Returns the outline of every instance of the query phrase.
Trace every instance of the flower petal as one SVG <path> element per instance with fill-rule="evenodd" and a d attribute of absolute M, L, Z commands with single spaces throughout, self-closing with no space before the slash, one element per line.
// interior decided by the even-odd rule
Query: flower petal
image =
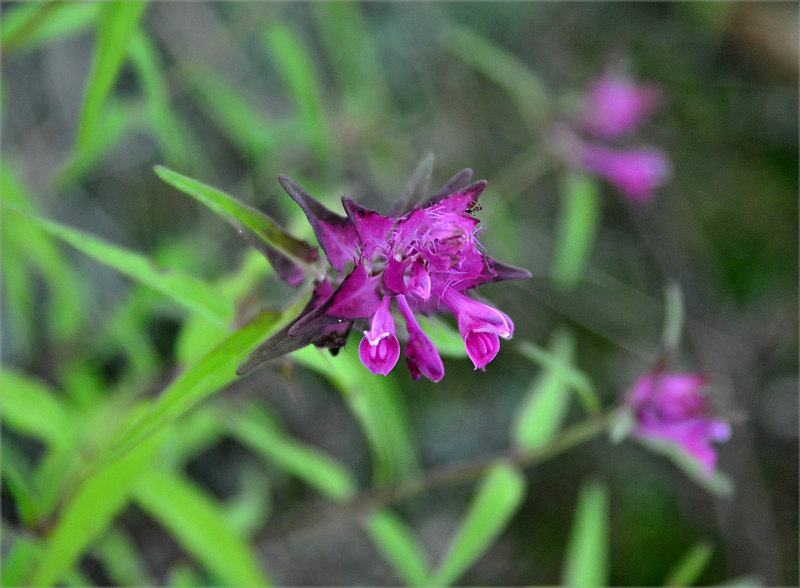
<path fill-rule="evenodd" d="M 405 352 L 408 368 L 413 378 L 418 380 L 422 374 L 434 381 L 440 381 L 444 374 L 444 367 L 438 352 L 432 342 L 422 330 L 402 293 L 396 297 L 402 314 L 405 320 L 409 338 L 405 347 Z"/>

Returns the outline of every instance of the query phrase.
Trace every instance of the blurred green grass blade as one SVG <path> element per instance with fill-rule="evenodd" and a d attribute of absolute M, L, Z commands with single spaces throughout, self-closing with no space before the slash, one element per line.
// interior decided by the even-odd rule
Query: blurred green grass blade
<path fill-rule="evenodd" d="M 90 143 L 92 135 L 97 134 L 103 108 L 121 69 L 126 52 L 129 39 L 147 6 L 146 2 L 125 1 L 127 2 L 110 2 L 102 5 L 97 27 L 96 44 L 90 76 L 87 84 L 79 122 L 77 140 L 77 150 L 82 150 Z"/>
<path fill-rule="evenodd" d="M 368 26 L 362 14 L 362 5 L 352 2 L 317 2 L 309 5 L 328 58 L 336 73 L 345 111 L 351 116 L 360 118 L 380 116 L 382 104 L 385 104 L 386 87 L 380 66 L 381 62 Z"/>
<path fill-rule="evenodd" d="M 0 574 L 1 581 L 0 585 L 5 586 L 26 586 L 25 578 L 29 575 L 36 564 L 41 552 L 41 544 L 38 540 L 22 537 L 18 537 L 10 546 L 3 560 L 2 567 Z"/>
<path fill-rule="evenodd" d="M 91 236 L 86 233 L 40 218 L 29 216 L 38 226 L 50 234 L 62 240 L 86 255 L 161 293 L 190 311 L 199 313 L 209 319 L 224 324 L 229 323 L 233 318 L 234 312 L 232 304 L 210 285 L 196 277 L 158 268 L 147 258 L 139 253 Z M 19 214 L 6 207 L 5 214 Z"/>
<path fill-rule="evenodd" d="M 421 548 L 412 532 L 402 519 L 389 509 L 381 509 L 373 512 L 368 515 L 365 526 L 373 543 L 385 559 L 394 569 L 399 579 L 409 586 L 428 586 L 433 585 L 430 571 Z"/>
<path fill-rule="evenodd" d="M 161 360 L 157 348 L 148 334 L 146 324 L 148 317 L 153 315 L 154 299 L 160 295 L 147 287 L 142 286 L 133 289 L 129 296 L 116 307 L 106 319 L 104 327 L 95 339 L 93 349 L 100 351 L 112 347 L 121 351 L 127 360 L 127 366 L 132 374 L 145 378 L 149 377 L 160 369 Z M 195 313 L 189 315 L 188 320 L 198 317 L 207 324 L 211 324 L 220 329 L 224 328 L 217 320 L 211 321 L 203 314 Z"/>
<path fill-rule="evenodd" d="M 149 466 L 155 450 L 164 439 L 160 437 L 153 437 L 149 442 L 141 445 L 96 475 L 85 479 L 60 513 L 53 529 L 47 539 L 39 564 L 28 581 L 30 586 L 51 586 L 62 579 L 81 555 L 108 527 L 114 518 L 127 503 L 131 489 L 137 479 Z"/>
<path fill-rule="evenodd" d="M 667 351 L 678 350 L 685 320 L 685 311 L 683 294 L 680 285 L 675 282 L 670 282 L 665 289 L 665 301 L 664 322 L 662 332 L 662 346 Z"/>
<path fill-rule="evenodd" d="M 272 494 L 270 484 L 270 478 L 261 465 L 255 463 L 250 467 L 246 467 L 239 477 L 241 488 L 239 492 L 225 503 L 224 508 L 226 520 L 232 529 L 243 536 L 248 536 L 253 534 L 262 527 L 272 514 Z"/>
<path fill-rule="evenodd" d="M 69 445 L 59 445 L 48 449 L 44 456 L 39 462 L 34 473 L 34 483 L 38 491 L 37 516 L 41 518 L 50 516 L 57 507 L 72 476 L 76 474 L 81 465 L 80 453 L 76 451 L 76 447 Z"/>
<path fill-rule="evenodd" d="M 395 479 L 403 477 L 417 469 L 418 460 L 406 408 L 403 402 L 401 392 L 391 377 L 375 376 L 366 371 L 355 352 L 344 351 L 334 358 L 330 358 L 311 345 L 292 353 L 291 357 L 299 363 L 316 371 L 327 378 L 343 395 L 350 409 L 357 419 L 368 441 L 373 459 L 374 480 L 377 485 L 385 484 Z M 352 342 L 346 349 L 354 349 L 356 345 Z"/>
<path fill-rule="evenodd" d="M 464 340 L 456 329 L 443 320 L 433 315 L 428 317 L 422 316 L 419 317 L 419 323 L 424 332 L 427 334 L 440 354 L 445 357 L 458 358 L 462 358 L 467 356 L 467 354 Z"/>
<path fill-rule="evenodd" d="M 52 186 L 55 192 L 63 192 L 71 185 L 82 180 L 109 152 L 121 140 L 130 136 L 129 131 L 140 124 L 141 116 L 139 105 L 119 100 L 109 102 L 100 114 L 100 121 L 96 126 L 96 131 L 87 140 L 86 144 L 76 149 L 55 175 L 52 181 Z"/>
<path fill-rule="evenodd" d="M 521 354 L 548 371 L 557 371 L 570 387 L 575 391 L 587 412 L 591 414 L 598 414 L 601 410 L 601 404 L 592 382 L 586 373 L 570 362 L 565 362 L 551 351 L 541 347 L 529 341 L 523 341 L 518 349 Z"/>
<path fill-rule="evenodd" d="M 9 256 L 15 252 L 39 271 L 47 283 L 49 290 L 49 300 L 46 323 L 57 340 L 64 340 L 74 336 L 81 327 L 83 318 L 82 287 L 71 266 L 49 235 L 37 229 L 33 223 L 17 215 L 1 214 L 0 220 L 3 247 L 2 251 L 4 282 L 9 279 L 10 283 L 3 286 L 11 289 L 8 294 L 14 293 L 15 279 L 20 287 L 30 282 L 21 276 L 14 276 L 13 264 L 9 265 Z M 0 188 L 4 204 L 11 204 L 26 212 L 35 213 L 39 211 L 32 196 L 8 161 L 3 160 L 0 178 Z M 13 308 L 25 309 L 19 301 Z M 28 290 L 26 300 L 33 300 Z"/>
<path fill-rule="evenodd" d="M 191 565 L 184 561 L 178 561 L 169 568 L 167 575 L 166 585 L 172 587 L 181 587 L 192 588 L 209 585 L 208 580 L 197 570 Z"/>
<path fill-rule="evenodd" d="M 325 113 L 321 90 L 314 61 L 304 45 L 290 28 L 277 21 L 269 25 L 264 36 L 266 49 L 272 56 L 285 81 L 297 107 L 301 126 L 304 130 L 308 144 L 316 158 L 323 163 L 329 161 L 335 153 L 335 147 Z"/>
<path fill-rule="evenodd" d="M 2 460 L 0 460 L 0 471 L 2 475 L 3 487 L 13 497 L 17 513 L 22 523 L 27 526 L 33 526 L 39 515 L 39 495 L 33 483 L 33 474 L 30 467 L 28 458 L 23 455 L 18 447 L 5 436 L 2 436 Z"/>
<path fill-rule="evenodd" d="M 2 51 L 7 54 L 16 49 L 33 49 L 45 43 L 59 40 L 70 35 L 77 34 L 95 22 L 101 7 L 101 3 L 95 2 L 32 2 L 30 3 L 18 3 L 12 10 L 4 9 L 0 30 L 0 38 L 2 38 Z"/>
<path fill-rule="evenodd" d="M 700 541 L 692 546 L 670 572 L 664 583 L 665 586 L 691 586 L 696 584 L 709 562 L 715 550 L 709 541 Z"/>
<path fill-rule="evenodd" d="M 282 314 L 271 312 L 263 312 L 251 321 L 232 333 L 193 365 L 180 373 L 152 404 L 151 409 L 139 418 L 132 419 L 126 426 L 120 428 L 120 433 L 112 442 L 100 461 L 92 466 L 96 468 L 102 467 L 123 455 L 151 435 L 172 422 L 210 395 L 221 390 L 237 378 L 235 370 L 243 357 L 274 330 L 276 325 L 287 317 Z"/>
<path fill-rule="evenodd" d="M 168 88 L 162 74 L 164 66 L 159 60 L 157 50 L 147 35 L 140 27 L 132 33 L 128 48 L 130 60 L 143 87 L 149 120 L 149 127 L 169 162 L 179 168 L 189 167 L 191 159 L 190 149 L 176 112 L 172 109 Z"/>
<path fill-rule="evenodd" d="M 551 268 L 551 275 L 557 287 L 564 289 L 571 289 L 575 287 L 583 275 L 594 246 L 595 237 L 599 227 L 600 206 L 597 182 L 587 175 L 572 171 L 565 176 L 562 183 L 562 199 L 557 226 L 555 250 Z"/>
<path fill-rule="evenodd" d="M 74 440 L 74 424 L 69 410 L 57 397 L 54 391 L 44 384 L 30 377 L 13 371 L 7 368 L 0 368 L 0 388 L 2 388 L 2 419 L 4 426 L 23 434 L 43 441 L 52 446 L 70 446 Z"/>
<path fill-rule="evenodd" d="M 2 266 L 2 289 L 4 313 L 3 326 L 8 337 L 3 344 L 4 350 L 11 357 L 23 356 L 30 352 L 33 344 L 34 316 L 40 307 L 30 294 L 33 290 L 33 283 L 28 264 L 23 257 L 23 253 L 18 246 L 19 238 L 12 239 L 12 231 L 3 225 L 0 229 L 0 266 Z"/>
<path fill-rule="evenodd" d="M 330 499 L 338 502 L 345 501 L 353 497 L 357 490 L 356 480 L 351 472 L 336 460 L 317 449 L 302 443 L 281 432 L 264 412 L 256 407 L 251 408 L 238 414 L 229 422 L 229 434 L 238 440 L 243 444 L 304 481 Z"/>
<path fill-rule="evenodd" d="M 723 497 L 732 495 L 734 488 L 733 481 L 724 473 L 717 468 L 709 474 L 700 462 L 692 455 L 675 443 L 662 439 L 638 436 L 634 439 L 652 451 L 665 456 L 687 475 L 692 480 L 707 491 L 718 496 Z"/>
<path fill-rule="evenodd" d="M 442 40 L 445 49 L 490 79 L 503 89 L 515 104 L 523 119 L 531 130 L 538 128 L 550 115 L 551 108 L 547 90 L 542 80 L 528 67 L 517 59 L 514 55 L 485 38 L 480 36 L 477 32 L 457 25 L 449 24 L 444 28 Z"/>
<path fill-rule="evenodd" d="M 259 567 L 257 556 L 245 540 L 228 526 L 223 511 L 214 499 L 183 477 L 165 469 L 155 469 L 140 478 L 135 490 L 135 500 L 142 509 L 161 523 L 181 545 L 189 553 L 220 579 L 224 585 L 237 586 L 260 586 L 269 584 L 269 580 Z"/>
<path fill-rule="evenodd" d="M 522 406 L 518 409 L 512 435 L 514 445 L 526 450 L 539 448 L 551 441 L 563 424 L 568 410 L 571 397 L 570 388 L 564 374 L 564 370 L 560 365 L 570 365 L 573 360 L 575 343 L 573 338 L 566 330 L 556 331 L 551 340 L 552 354 L 555 359 L 554 365 L 545 367 L 534 379 L 526 392 L 522 402 Z"/>
<path fill-rule="evenodd" d="M 501 533 L 515 513 L 524 498 L 526 483 L 522 474 L 512 466 L 504 462 L 497 462 L 488 470 L 450 547 L 434 577 L 432 585 L 441 586 L 451 586 L 484 552 Z"/>
<path fill-rule="evenodd" d="M 147 566 L 143 555 L 139 553 L 135 542 L 130 534 L 120 528 L 112 528 L 99 540 L 92 554 L 100 561 L 109 577 L 116 586 L 153 586 L 154 582 L 147 571 Z"/>
<path fill-rule="evenodd" d="M 304 241 L 297 239 L 285 231 L 270 218 L 259 211 L 241 202 L 221 191 L 161 166 L 155 166 L 155 173 L 163 180 L 179 190 L 193 197 L 241 231 L 248 231 L 264 244 L 288 255 L 301 262 L 310 263 L 318 258 L 317 249 Z"/>
<path fill-rule="evenodd" d="M 562 584 L 568 586 L 583 587 L 608 585 L 608 499 L 606 487 L 597 481 L 589 481 L 582 487 L 575 512 L 573 525 L 566 551 L 562 576 Z"/>

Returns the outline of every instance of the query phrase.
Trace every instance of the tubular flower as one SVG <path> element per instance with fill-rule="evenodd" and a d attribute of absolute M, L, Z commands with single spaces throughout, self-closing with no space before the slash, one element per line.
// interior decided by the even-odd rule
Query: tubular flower
<path fill-rule="evenodd" d="M 606 139 L 615 139 L 636 130 L 649 115 L 657 108 L 661 93 L 654 86 L 638 83 L 619 72 L 609 71 L 598 78 L 589 91 L 585 113 L 582 120 L 583 125 L 587 131 L 596 137 Z"/>
<path fill-rule="evenodd" d="M 327 275 L 317 283 L 311 301 L 297 318 L 257 349 L 239 369 L 242 374 L 260 363 L 311 343 L 336 350 L 343 345 L 347 333 L 355 320 L 370 319 L 370 326 L 359 346 L 359 356 L 366 367 L 376 374 L 388 374 L 400 354 L 390 310 L 392 298 L 396 301 L 409 333 L 404 354 L 413 377 L 418 378 L 421 374 L 437 382 L 445 374 L 441 360 L 433 344 L 419 326 L 414 313 L 427 314 L 449 309 L 456 315 L 467 350 L 476 367 L 483 368 L 496 354 L 499 347 L 498 336 L 510 338 L 514 325 L 505 314 L 465 295 L 465 291 L 487 282 L 531 277 L 530 272 L 495 261 L 483 252 L 477 239 L 479 220 L 471 214 L 487 182 L 483 180 L 468 184 L 472 170 L 461 170 L 437 193 L 424 203 L 399 216 L 386 216 L 363 207 L 346 195 L 341 198 L 346 217 L 332 212 L 286 176 L 279 176 L 279 181 L 287 192 L 303 209 L 330 264 Z"/>
<path fill-rule="evenodd" d="M 677 444 L 699 461 L 707 473 L 711 473 L 716 465 L 717 455 L 711 443 L 727 441 L 732 433 L 728 421 L 711 416 L 710 405 L 701 390 L 708 378 L 701 374 L 670 373 L 656 370 L 643 376 L 634 384 L 625 401 L 634 411 L 636 424 L 633 432 L 634 436 L 660 438 Z"/>
<path fill-rule="evenodd" d="M 580 161 L 585 168 L 605 178 L 618 187 L 631 201 L 642 202 L 649 201 L 652 197 L 655 188 L 662 185 L 668 181 L 672 173 L 672 169 L 669 159 L 661 151 L 654 149 L 619 150 L 596 144 L 585 143 L 580 155 Z"/>

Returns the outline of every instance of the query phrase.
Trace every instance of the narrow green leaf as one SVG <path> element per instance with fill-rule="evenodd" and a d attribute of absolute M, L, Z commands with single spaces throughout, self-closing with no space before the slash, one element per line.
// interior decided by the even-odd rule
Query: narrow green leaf
<path fill-rule="evenodd" d="M 590 258 L 599 224 L 600 208 L 598 189 L 596 181 L 585 174 L 573 171 L 566 175 L 562 184 L 562 201 L 557 226 L 555 251 L 551 269 L 551 276 L 557 286 L 563 289 L 572 289 L 580 281 Z"/>
<path fill-rule="evenodd" d="M 39 229 L 31 222 L 16 215 L 4 215 L 0 216 L 1 227 L 4 290 L 13 291 L 14 277 L 13 264 L 9 258 L 13 254 L 39 271 L 47 283 L 49 290 L 46 323 L 57 340 L 68 339 L 76 334 L 83 324 L 82 292 L 81 285 L 74 271 L 51 237 Z M 0 187 L 4 204 L 11 204 L 23 211 L 36 214 L 38 210 L 34 199 L 10 163 L 4 159 L 0 176 Z M 24 293 L 24 300 L 31 304 L 33 300 L 29 290 Z M 28 283 L 26 277 L 16 276 L 23 286 Z M 25 303 L 21 301 L 14 305 L 18 309 L 25 308 Z M 14 313 L 10 313 L 9 320 L 15 319 Z"/>
<path fill-rule="evenodd" d="M 237 200 L 223 192 L 161 166 L 155 166 L 155 172 L 160 178 L 174 187 L 193 197 L 241 231 L 248 231 L 260 242 L 268 246 L 273 247 L 302 263 L 310 263 L 318 258 L 317 249 L 304 241 L 297 239 L 283 230 L 275 221 L 259 211 Z"/>
<path fill-rule="evenodd" d="M 39 515 L 38 505 L 39 501 L 39 496 L 33 483 L 33 475 L 29 463 L 29 459 L 22 454 L 17 446 L 12 443 L 7 436 L 2 436 L 2 460 L 0 460 L 0 469 L 2 473 L 3 487 L 13 496 L 18 515 L 23 524 L 32 527 Z"/>
<path fill-rule="evenodd" d="M 26 538 L 17 538 L 8 549 L 2 564 L 2 573 L 0 573 L 2 580 L 1 586 L 26 586 L 25 579 L 29 575 L 36 564 L 41 552 L 41 543 L 37 540 Z"/>
<path fill-rule="evenodd" d="M 436 348 L 442 356 L 456 358 L 462 358 L 467 356 L 467 354 L 464 340 L 458 331 L 445 321 L 433 315 L 427 317 L 423 316 L 419 317 L 419 323 L 421 327 L 431 340 Z"/>
<path fill-rule="evenodd" d="M 593 383 L 586 373 L 570 362 L 564 362 L 562 358 L 557 357 L 554 353 L 529 341 L 523 341 L 518 349 L 521 354 L 548 371 L 558 371 L 570 387 L 575 391 L 588 413 L 597 415 L 601 410 L 601 403 L 595 391 Z"/>
<path fill-rule="evenodd" d="M 2 38 L 2 49 L 4 53 L 19 49 L 33 49 L 45 43 L 55 41 L 80 32 L 94 23 L 100 10 L 100 3 L 90 2 L 32 2 L 16 4 L 12 10 L 5 9 L 0 27 L 0 38 Z"/>
<path fill-rule="evenodd" d="M 299 363 L 316 371 L 326 377 L 343 395 L 350 409 L 356 417 L 368 441 L 374 461 L 374 473 L 375 483 L 380 485 L 408 474 L 416 469 L 418 461 L 408 417 L 401 393 L 395 382 L 389 377 L 375 376 L 366 371 L 355 352 L 342 352 L 335 358 L 330 358 L 312 346 L 308 346 L 293 353 L 291 357 Z"/>
<path fill-rule="evenodd" d="M 366 520 L 366 528 L 373 542 L 384 558 L 394 569 L 399 579 L 411 586 L 429 586 L 433 584 L 432 576 L 422 550 L 412 532 L 401 518 L 389 509 L 381 509 L 371 513 Z"/>
<path fill-rule="evenodd" d="M 294 32 L 280 21 L 274 21 L 268 28 L 264 37 L 267 50 L 273 57 L 284 78 L 298 109 L 299 120 L 306 134 L 306 138 L 313 153 L 322 162 L 328 161 L 335 152 L 335 147 L 325 114 L 319 80 L 314 61 Z"/>
<path fill-rule="evenodd" d="M 132 537 L 125 531 L 120 528 L 111 528 L 97 544 L 93 553 L 101 562 L 110 578 L 118 586 L 153 586 L 154 582 L 147 571 L 146 563 L 142 553 L 140 554 Z"/>
<path fill-rule="evenodd" d="M 272 495 L 269 476 L 260 464 L 254 464 L 249 467 L 245 467 L 239 476 L 241 488 L 239 492 L 225 503 L 224 508 L 226 520 L 232 529 L 242 536 L 249 536 L 261 529 L 272 513 Z"/>
<path fill-rule="evenodd" d="M 489 78 L 504 90 L 515 104 L 523 119 L 532 130 L 537 128 L 549 118 L 551 108 L 547 90 L 542 80 L 515 56 L 472 30 L 455 25 L 451 24 L 445 27 L 442 42 L 445 49 Z"/>
<path fill-rule="evenodd" d="M 668 575 L 664 583 L 665 586 L 692 586 L 697 582 L 708 564 L 714 552 L 712 544 L 708 541 L 700 541 L 692 546 L 678 563 L 674 567 Z"/>
<path fill-rule="evenodd" d="M 264 412 L 256 407 L 251 407 L 235 416 L 229 423 L 229 433 L 242 443 L 265 457 L 283 469 L 300 478 L 333 501 L 346 501 L 355 495 L 357 486 L 354 476 L 340 463 L 317 449 L 297 441 L 280 431 Z"/>
<path fill-rule="evenodd" d="M 663 327 L 662 332 L 662 344 L 665 350 L 669 351 L 678 350 L 685 320 L 685 311 L 682 291 L 679 285 L 674 282 L 670 282 L 665 289 L 665 310 Z"/>
<path fill-rule="evenodd" d="M 522 406 L 518 411 L 513 431 L 513 441 L 516 446 L 529 450 L 543 446 L 551 440 L 563 424 L 570 402 L 570 387 L 565 376 L 566 371 L 562 366 L 572 364 L 575 344 L 573 337 L 566 331 L 555 332 L 551 341 L 552 354 L 555 359 L 552 365 L 545 366 L 542 372 L 535 377 L 524 397 Z"/>
<path fill-rule="evenodd" d="M 245 540 L 228 526 L 222 511 L 215 500 L 183 477 L 164 469 L 150 471 L 139 480 L 135 490 L 135 500 L 142 509 L 160 522 L 185 549 L 226 585 L 237 586 L 262 586 L 270 583 L 259 567 L 257 556 Z"/>
<path fill-rule="evenodd" d="M 521 504 L 525 493 L 525 479 L 519 471 L 507 463 L 497 461 L 487 473 L 450 547 L 434 577 L 432 585 L 448 586 L 454 583 L 483 553 L 500 534 Z"/>
<path fill-rule="evenodd" d="M 0 368 L 0 387 L 3 391 L 2 418 L 4 425 L 18 432 L 44 441 L 53 446 L 63 446 L 72 444 L 75 432 L 69 409 L 64 404 L 48 386 L 32 378 L 13 371 L 7 368 Z"/>
<path fill-rule="evenodd" d="M 208 396 L 221 390 L 237 378 L 235 371 L 237 365 L 248 352 L 269 335 L 279 321 L 286 320 L 286 315 L 270 312 L 264 312 L 248 323 L 232 333 L 193 365 L 181 373 L 162 393 L 153 404 L 147 413 L 120 428 L 121 432 L 111 443 L 102 460 L 93 466 L 98 469 L 123 455 L 151 435 L 184 414 Z"/>
<path fill-rule="evenodd" d="M 131 488 L 139 476 L 148 468 L 155 450 L 162 441 L 161 437 L 154 437 L 150 441 L 116 461 L 98 474 L 85 479 L 61 512 L 54 528 L 48 538 L 39 564 L 27 584 L 33 586 L 50 586 L 59 581 L 91 543 L 103 533 L 117 514 L 126 505 Z"/>
<path fill-rule="evenodd" d="M 585 483 L 581 490 L 563 567 L 563 585 L 580 587 L 589 586 L 608 586 L 608 500 L 606 487 L 600 483 L 592 481 Z"/>
<path fill-rule="evenodd" d="M 64 241 L 86 255 L 163 294 L 189 310 L 200 314 L 219 323 L 226 324 L 232 320 L 234 314 L 232 304 L 221 296 L 212 286 L 195 277 L 158 268 L 148 259 L 139 253 L 91 236 L 83 232 L 41 218 L 27 216 L 40 227 L 50 234 Z M 20 214 L 12 209 L 6 208 L 5 214 Z"/>
<path fill-rule="evenodd" d="M 92 67 L 85 94 L 78 129 L 77 148 L 81 151 L 91 140 L 91 136 L 95 134 L 101 118 L 101 113 L 122 66 L 129 38 L 146 7 L 146 2 L 109 2 L 102 7 L 97 27 L 97 38 Z"/>
<path fill-rule="evenodd" d="M 128 48 L 131 62 L 141 82 L 145 96 L 151 131 L 169 161 L 177 167 L 184 168 L 188 166 L 191 160 L 190 150 L 184 130 L 181 126 L 177 114 L 172 107 L 167 85 L 162 75 L 163 65 L 159 60 L 157 51 L 150 39 L 140 27 L 132 33 Z"/>

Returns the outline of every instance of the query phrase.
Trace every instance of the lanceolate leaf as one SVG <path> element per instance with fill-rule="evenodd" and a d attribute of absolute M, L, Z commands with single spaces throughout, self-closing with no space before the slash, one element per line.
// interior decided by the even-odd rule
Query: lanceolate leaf
<path fill-rule="evenodd" d="M 453 584 L 480 556 L 500 534 L 520 505 L 525 493 L 525 480 L 521 473 L 509 464 L 499 461 L 487 473 L 472 503 L 450 548 L 433 580 L 432 585 L 445 586 Z"/>
<path fill-rule="evenodd" d="M 399 578 L 411 586 L 432 586 L 432 577 L 422 551 L 412 532 L 401 518 L 389 509 L 385 508 L 375 511 L 367 517 L 366 528 L 377 548 L 396 571 Z"/>
<path fill-rule="evenodd" d="M 606 487 L 596 482 L 589 482 L 582 487 L 575 513 L 574 521 L 564 562 L 563 585 L 580 587 L 591 586 L 608 586 L 608 501 Z"/>
<path fill-rule="evenodd" d="M 278 255 L 285 254 L 302 263 L 309 264 L 319 258 L 317 249 L 305 241 L 296 238 L 286 232 L 268 216 L 253 208 L 216 189 L 161 166 L 155 166 L 155 172 L 161 179 L 196 199 L 231 224 L 238 230 L 253 236 L 252 244 L 259 244 L 267 249 L 260 249 L 269 259 L 271 250 Z M 276 271 L 282 268 L 278 265 Z"/>
<path fill-rule="evenodd" d="M 92 258 L 162 293 L 191 311 L 197 312 L 216 322 L 227 324 L 233 319 L 233 305 L 211 286 L 197 278 L 177 272 L 159 269 L 148 259 L 139 253 L 91 236 L 86 233 L 43 219 L 29 216 L 40 227 Z M 18 214 L 10 208 L 6 208 L 4 214 Z"/>
<path fill-rule="evenodd" d="M 183 477 L 164 469 L 154 469 L 141 477 L 136 486 L 134 495 L 138 505 L 168 529 L 181 545 L 221 581 L 223 585 L 236 586 L 263 586 L 270 583 L 259 567 L 257 557 L 246 541 L 227 524 L 223 509 L 210 497 Z"/>

